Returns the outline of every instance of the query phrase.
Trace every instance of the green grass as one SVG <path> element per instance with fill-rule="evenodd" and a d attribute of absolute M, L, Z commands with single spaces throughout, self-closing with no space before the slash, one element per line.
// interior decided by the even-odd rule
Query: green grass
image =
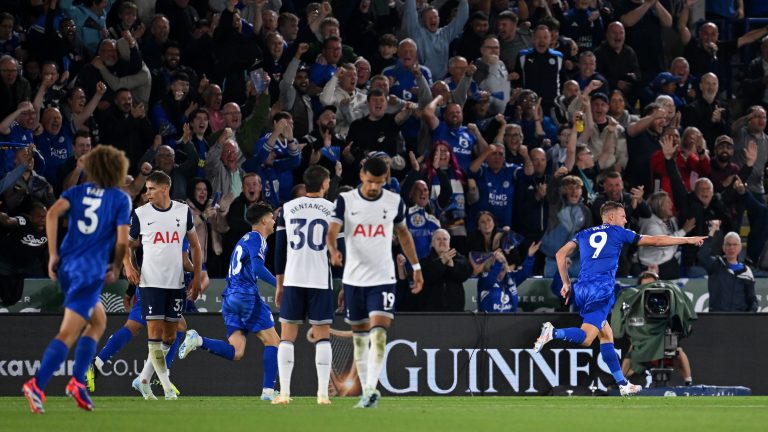
<path fill-rule="evenodd" d="M 655 432 L 668 431 L 765 431 L 768 423 L 768 397 L 730 397 L 666 398 L 642 397 L 625 399 L 614 397 L 384 397 L 377 409 L 364 410 L 352 408 L 357 399 L 337 397 L 330 406 L 316 406 L 314 398 L 296 398 L 287 406 L 273 406 L 254 397 L 201 397 L 187 396 L 175 401 L 147 401 L 133 397 L 95 397 L 96 411 L 88 414 L 79 410 L 71 400 L 61 397 L 48 397 L 45 415 L 31 415 L 23 398 L 0 398 L 0 431 L 64 431 L 79 432 L 94 431 L 107 432 L 152 430 L 161 431 L 304 431 L 311 432 L 348 430 L 357 432 L 380 431 L 484 431 L 584 431 L 597 432 L 609 430 Z"/>

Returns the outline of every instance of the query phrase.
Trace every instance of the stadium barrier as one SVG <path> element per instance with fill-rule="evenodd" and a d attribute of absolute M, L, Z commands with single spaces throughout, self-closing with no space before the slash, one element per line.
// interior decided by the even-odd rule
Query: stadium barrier
<path fill-rule="evenodd" d="M 554 341 L 538 355 L 530 350 L 543 322 L 550 321 L 558 327 L 578 325 L 578 316 L 566 313 L 552 314 L 535 313 L 511 315 L 459 313 L 455 314 L 398 314 L 389 333 L 385 367 L 382 373 L 380 389 L 388 395 L 542 395 L 559 386 L 594 386 L 600 391 L 613 381 L 595 343 L 591 348 L 580 348 Z M 768 371 L 763 364 L 768 352 L 764 336 L 765 316 L 758 314 L 713 314 L 700 315 L 691 337 L 680 341 L 691 361 L 694 383 L 721 386 L 747 385 L 755 395 L 768 395 Z M 260 395 L 262 375 L 262 346 L 255 337 L 250 337 L 244 360 L 235 364 L 199 349 L 184 360 L 176 359 L 172 367 L 172 379 L 182 392 L 180 396 L 235 395 Z M 39 358 L 46 345 L 56 333 L 62 316 L 46 314 L 1 314 L 0 319 L 0 340 L 4 341 L 0 355 L 0 396 L 18 396 L 22 385 L 39 367 Z M 131 387 L 131 381 L 141 370 L 147 355 L 146 333 L 142 332 L 105 366 L 105 375 L 97 380 L 96 395 L 138 395 Z M 332 334 L 333 359 L 331 395 L 353 395 L 359 392 L 353 364 L 351 332 L 337 315 Z M 314 348 L 304 326 L 296 343 L 296 360 L 292 383 L 292 396 L 313 396 L 316 391 L 316 377 L 314 365 Z M 213 314 L 188 315 L 189 325 L 205 336 L 223 338 L 226 332 L 220 315 Z M 71 358 L 57 372 L 47 389 L 49 395 L 61 395 L 73 365 Z M 106 336 L 124 324 L 125 314 L 110 314 Z M 682 379 L 676 374 L 670 384 L 682 384 Z M 617 348 L 623 352 L 627 344 L 619 341 Z"/>
<path fill-rule="evenodd" d="M 24 294 L 20 302 L 10 307 L 0 306 L 0 313 L 11 312 L 32 313 L 36 312 L 53 313 L 62 312 L 63 297 L 57 284 L 48 279 L 27 279 L 25 283 Z M 561 308 L 561 298 L 550 291 L 551 279 L 537 278 L 530 278 L 518 287 L 520 311 L 529 312 L 552 312 Z M 707 279 L 677 279 L 675 281 L 691 299 L 697 312 L 708 312 L 708 296 Z M 212 279 L 209 288 L 195 304 L 201 312 L 221 312 L 221 294 L 225 287 L 225 279 Z M 108 312 L 118 313 L 125 312 L 122 300 L 127 284 L 126 280 L 121 280 L 106 286 L 101 296 L 102 302 Z M 477 279 L 471 279 L 465 282 L 465 311 L 477 311 Z M 759 305 L 759 311 L 768 313 L 768 278 L 757 278 L 755 287 Z M 270 306 L 274 312 L 278 312 L 274 302 L 274 286 L 258 281 L 261 296 Z M 636 279 L 619 279 L 621 283 L 631 286 L 636 285 Z M 340 289 L 339 280 L 335 280 L 335 292 Z"/>

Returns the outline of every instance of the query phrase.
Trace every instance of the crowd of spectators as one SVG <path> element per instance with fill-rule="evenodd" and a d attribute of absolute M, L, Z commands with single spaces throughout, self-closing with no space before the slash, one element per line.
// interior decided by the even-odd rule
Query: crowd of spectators
<path fill-rule="evenodd" d="M 162 170 L 173 179 L 171 197 L 191 206 L 209 277 L 224 277 L 233 244 L 250 228 L 244 216 L 249 205 L 265 200 L 278 210 L 283 203 L 304 193 L 301 175 L 309 165 L 321 164 L 333 172 L 333 191 L 357 185 L 360 163 L 370 157 L 384 157 L 392 170 L 386 188 L 400 194 L 409 206 L 407 224 L 415 239 L 427 282 L 421 298 L 401 297 L 401 310 L 463 310 L 462 282 L 473 275 L 479 277 L 477 301 L 485 311 L 515 311 L 518 285 L 530 275 L 554 276 L 554 253 L 578 231 L 600 223 L 599 206 L 609 200 L 625 204 L 630 227 L 644 234 L 713 235 L 704 248 L 625 248 L 617 276 L 635 276 L 648 269 L 666 278 L 710 276 L 710 291 L 718 309 L 754 310 L 754 276 L 766 270 L 765 177 L 768 149 L 765 112 L 768 107 L 768 27 L 747 27 L 745 17 L 768 17 L 766 2 L 758 0 L 340 0 L 10 0 L 0 5 L 0 162 L 0 244 L 0 290 L 4 304 L 20 296 L 19 278 L 44 275 L 46 247 L 40 217 L 64 189 L 83 182 L 82 159 L 94 146 L 108 144 L 124 151 L 132 163 L 125 187 L 137 206 L 143 204 L 142 185 L 151 170 Z M 398 274 L 407 287 L 409 266 L 399 261 Z M 577 275 L 578 258 L 569 270 Z"/>

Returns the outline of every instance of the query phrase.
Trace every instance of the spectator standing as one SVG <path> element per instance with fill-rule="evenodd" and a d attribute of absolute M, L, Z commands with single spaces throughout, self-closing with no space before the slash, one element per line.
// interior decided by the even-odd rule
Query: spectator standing
<path fill-rule="evenodd" d="M 739 260 L 739 254 L 742 250 L 741 239 L 737 233 L 729 232 L 723 237 L 718 221 L 712 221 L 709 230 L 709 236 L 699 250 L 698 255 L 699 264 L 708 271 L 709 312 L 758 312 L 758 304 L 755 292 L 755 281 L 754 276 L 749 266 Z M 723 249 L 723 255 L 713 256 L 712 252 L 713 244 L 718 243 L 722 239 Z"/>

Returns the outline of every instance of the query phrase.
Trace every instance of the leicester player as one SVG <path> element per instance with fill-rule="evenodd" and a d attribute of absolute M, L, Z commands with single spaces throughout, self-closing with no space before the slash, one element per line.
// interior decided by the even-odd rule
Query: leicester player
<path fill-rule="evenodd" d="M 85 156 L 84 167 L 88 182 L 66 190 L 47 212 L 46 225 L 49 250 L 48 274 L 52 280 L 59 280 L 64 296 L 64 316 L 58 333 L 45 350 L 39 369 L 35 377 L 25 383 L 22 390 L 33 413 L 43 413 L 45 398 L 44 390 L 54 372 L 60 368 L 73 344 L 77 341 L 73 376 L 66 387 L 66 394 L 74 398 L 79 407 L 90 411 L 94 407 L 84 384 L 86 371 L 95 353 L 98 339 L 102 336 L 106 325 L 106 312 L 98 300 L 104 283 L 112 283 L 120 274 L 121 262 L 128 248 L 128 240 L 131 204 L 129 198 L 120 188 L 127 173 L 128 161 L 123 152 L 107 145 L 101 145 Z M 59 218 L 68 213 L 69 229 L 59 250 L 57 252 Z M 108 258 L 114 246 L 114 257 L 111 265 Z"/>
<path fill-rule="evenodd" d="M 190 211 L 187 205 L 170 199 L 171 178 L 161 171 L 154 171 L 148 178 L 146 183 L 148 203 L 136 209 L 132 217 L 129 236 L 132 248 L 138 247 L 140 241 L 143 252 L 142 264 L 138 271 L 133 252 L 129 253 L 124 261 L 126 278 L 132 283 L 139 286 L 143 310 L 143 318 L 147 321 L 148 357 L 163 387 L 166 401 L 178 398 L 169 379 L 165 358 L 176 338 L 176 334 L 186 298 L 196 299 L 200 291 L 202 260 L 202 253 Z M 182 260 L 182 240 L 185 236 L 189 242 L 193 265 L 193 277 L 186 296 Z M 152 399 L 149 380 L 152 374 L 142 374 L 138 389 L 146 399 Z"/>
<path fill-rule="evenodd" d="M 394 231 L 405 255 L 413 268 L 414 284 L 410 292 L 417 294 L 422 290 L 423 278 L 413 240 L 405 222 L 406 206 L 400 196 L 382 188 L 388 177 L 388 167 L 381 158 L 369 158 L 364 164 L 360 172 L 361 185 L 357 189 L 340 194 L 336 201 L 335 212 L 329 228 L 327 244 L 333 266 L 342 266 L 342 256 L 337 247 L 337 238 L 343 226 L 346 249 L 346 259 L 343 276 L 343 300 L 346 305 L 346 321 L 353 329 L 354 360 L 364 393 L 356 407 L 369 408 L 377 406 L 380 394 L 376 389 L 383 364 L 388 329 L 394 316 L 395 292 L 395 266 L 391 251 Z"/>
<path fill-rule="evenodd" d="M 276 244 L 276 271 L 277 281 L 275 302 L 280 309 L 281 337 L 277 355 L 281 394 L 274 400 L 272 404 L 287 404 L 290 400 L 290 383 L 294 362 L 294 345 L 300 324 L 308 317 L 315 337 L 315 363 L 318 381 L 317 404 L 330 404 L 328 393 L 332 355 L 330 340 L 330 328 L 334 314 L 334 300 L 326 244 L 329 221 L 333 214 L 334 204 L 323 198 L 330 186 L 330 172 L 319 165 L 312 165 L 305 172 L 303 177 L 307 192 L 306 196 L 284 203 L 282 216 L 278 220 Z"/>
<path fill-rule="evenodd" d="M 539 352 L 546 343 L 553 339 L 557 339 L 589 347 L 597 336 L 600 341 L 600 349 L 603 360 L 608 366 L 618 385 L 622 396 L 627 396 L 640 392 L 642 387 L 629 383 L 622 373 L 618 356 L 615 351 L 612 329 L 606 320 L 615 300 L 614 294 L 615 276 L 618 266 L 619 255 L 624 244 L 632 244 L 642 246 L 668 246 L 690 244 L 700 246 L 706 237 L 680 237 L 639 235 L 633 231 L 623 228 L 627 222 L 624 207 L 616 202 L 609 201 L 601 206 L 600 211 L 603 224 L 579 232 L 557 252 L 556 257 L 559 273 L 563 282 L 561 293 L 567 304 L 571 296 L 579 309 L 583 322 L 580 328 L 571 328 L 555 329 L 549 321 L 543 325 L 541 333 L 534 345 L 534 352 Z M 578 250 L 580 255 L 581 272 L 572 292 L 566 262 L 566 258 Z"/>
<path fill-rule="evenodd" d="M 276 279 L 265 266 L 264 262 L 267 246 L 267 237 L 274 232 L 275 222 L 272 209 L 268 204 L 257 203 L 248 208 L 245 218 L 252 224 L 252 232 L 245 234 L 238 242 L 231 256 L 226 288 L 223 294 L 222 315 L 224 319 L 228 341 L 201 337 L 196 330 L 189 330 L 179 350 L 179 358 L 183 359 L 191 352 L 199 347 L 228 360 L 240 360 L 245 354 L 247 333 L 254 333 L 264 345 L 263 362 L 264 373 L 261 400 L 272 400 L 279 395 L 274 389 L 277 372 L 277 354 L 279 339 L 274 327 L 274 321 L 270 308 L 258 294 L 257 279 L 276 286 Z"/>

